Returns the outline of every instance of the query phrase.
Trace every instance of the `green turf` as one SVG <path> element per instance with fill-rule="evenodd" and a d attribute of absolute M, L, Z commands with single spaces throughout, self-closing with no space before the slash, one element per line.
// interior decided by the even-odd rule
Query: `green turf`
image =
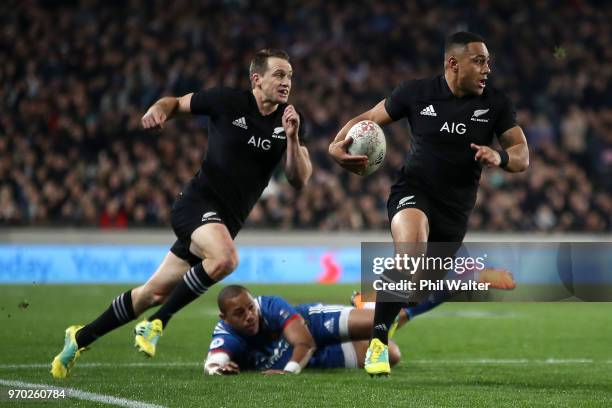
<path fill-rule="evenodd" d="M 414 321 L 399 331 L 396 339 L 402 350 L 402 361 L 389 378 L 371 379 L 360 370 L 306 370 L 303 374 L 267 377 L 257 373 L 242 374 L 235 377 L 204 377 L 201 366 L 216 317 L 213 291 L 178 314 L 160 341 L 157 358 L 147 361 L 132 348 L 132 324 L 120 329 L 97 342 L 80 360 L 68 380 L 58 381 L 51 378 L 47 368 L 9 368 L 6 364 L 25 364 L 48 363 L 61 348 L 64 328 L 70 324 L 88 322 L 107 306 L 114 296 L 128 287 L 120 286 L 0 286 L 0 379 L 49 384 L 174 407 L 333 407 L 480 407 L 499 406 L 530 407 L 535 406 L 566 407 L 612 406 L 612 303 L 450 303 Z M 317 301 L 347 303 L 352 286 L 260 286 L 252 285 L 255 294 L 278 294 L 295 303 Z M 102 404 L 72 399 L 56 402 L 38 402 L 33 405 L 6 401 L 6 387 L 1 388 L 0 406 L 98 406 Z M 85 366 L 81 363 L 105 363 L 102 367 Z M 147 363 L 142 367 L 125 365 Z"/>

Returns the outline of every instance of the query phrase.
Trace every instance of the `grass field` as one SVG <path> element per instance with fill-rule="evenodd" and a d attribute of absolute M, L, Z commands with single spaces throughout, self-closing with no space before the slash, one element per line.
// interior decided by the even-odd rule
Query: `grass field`
<path fill-rule="evenodd" d="M 133 349 L 132 324 L 113 332 L 93 345 L 80 359 L 67 380 L 53 380 L 48 373 L 48 364 L 62 346 L 64 328 L 70 324 L 88 322 L 107 306 L 126 286 L 0 286 L 0 384 L 0 405 L 12 407 L 25 406 L 110 406 L 88 400 L 69 398 L 60 401 L 16 402 L 7 400 L 7 389 L 16 387 L 7 381 L 52 385 L 100 395 L 116 397 L 115 403 L 133 407 L 138 402 L 170 407 L 409 407 L 486 407 L 491 406 L 612 407 L 612 303 L 450 303 L 416 319 L 400 330 L 396 339 L 402 350 L 402 361 L 389 378 L 371 379 L 360 370 L 306 370 L 304 374 L 266 377 L 254 372 L 232 377 L 204 377 L 201 365 L 209 343 L 211 329 L 216 321 L 215 290 L 177 314 L 160 341 L 157 358 L 147 361 Z M 252 285 L 254 294 L 280 294 L 293 303 L 317 301 L 332 303 L 347 303 L 352 286 L 262 286 Z"/>

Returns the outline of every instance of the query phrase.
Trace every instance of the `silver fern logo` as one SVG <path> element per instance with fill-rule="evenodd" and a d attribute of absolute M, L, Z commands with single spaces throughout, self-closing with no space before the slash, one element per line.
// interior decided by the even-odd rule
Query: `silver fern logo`
<path fill-rule="evenodd" d="M 398 209 L 406 205 L 416 204 L 415 203 L 415 201 L 409 201 L 411 200 L 415 197 L 414 195 L 410 195 L 410 196 L 403 197 L 403 198 L 399 200 L 398 205 L 396 208 Z"/>
<path fill-rule="evenodd" d="M 471 121 L 488 123 L 489 119 L 487 118 L 479 118 L 489 112 L 490 108 L 487 109 L 481 109 L 475 110 L 472 117 L 471 116 Z"/>
<path fill-rule="evenodd" d="M 206 212 L 202 217 L 202 222 L 209 221 L 221 221 L 221 219 L 219 217 L 216 212 Z"/>
<path fill-rule="evenodd" d="M 481 109 L 479 110 L 475 110 L 473 114 L 474 117 L 479 117 L 487 113 L 490 109 Z"/>

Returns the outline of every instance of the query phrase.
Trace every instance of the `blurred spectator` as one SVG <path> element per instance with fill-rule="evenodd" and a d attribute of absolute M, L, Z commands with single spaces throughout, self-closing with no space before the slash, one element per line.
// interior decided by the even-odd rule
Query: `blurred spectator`
<path fill-rule="evenodd" d="M 315 171 L 310 186 L 298 195 L 277 176 L 247 222 L 258 228 L 387 229 L 386 197 L 411 141 L 405 122 L 387 127 L 388 153 L 384 168 L 365 179 L 346 173 L 327 157 L 327 143 L 347 120 L 384 98 L 400 81 L 442 72 L 442 47 L 445 36 L 463 28 L 483 34 L 495 58 L 491 83 L 507 91 L 516 104 L 519 123 L 523 126 L 531 147 L 531 168 L 524 174 L 510 175 L 501 171 L 484 171 L 476 209 L 470 220 L 471 229 L 497 231 L 519 230 L 612 232 L 612 25 L 612 4 L 581 0 L 559 3 L 552 0 L 541 0 L 517 7 L 511 2 L 471 2 L 465 5 L 449 0 L 436 3 L 436 8 L 425 1 L 280 2 L 230 1 L 221 2 L 155 1 L 144 7 L 138 2 L 77 1 L 3 2 L 0 7 L 0 225 L 69 225 L 114 228 L 167 225 L 171 203 L 183 184 L 195 173 L 206 150 L 206 121 L 203 117 L 171 122 L 162 133 L 142 133 L 139 120 L 149 105 L 162 95 L 179 95 L 215 85 L 249 87 L 246 68 L 253 53 L 260 48 L 274 46 L 290 51 L 295 72 L 292 101 L 306 116 Z"/>
<path fill-rule="evenodd" d="M 587 138 L 588 124 L 586 114 L 576 105 L 571 105 L 568 111 L 561 121 L 561 145 L 574 161 L 584 168 L 587 164 Z"/>
<path fill-rule="evenodd" d="M 117 229 L 126 228 L 128 224 L 128 220 L 127 215 L 120 205 L 117 199 L 111 199 L 107 204 L 104 210 L 101 215 L 99 223 L 100 227 L 104 229 L 110 229 L 114 228 Z"/>

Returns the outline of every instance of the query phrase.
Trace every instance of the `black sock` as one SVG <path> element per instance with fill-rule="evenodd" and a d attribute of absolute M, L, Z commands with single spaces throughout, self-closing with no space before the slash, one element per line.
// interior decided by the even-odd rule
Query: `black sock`
<path fill-rule="evenodd" d="M 372 331 L 372 339 L 376 338 L 386 345 L 388 344 L 388 332 L 397 316 L 408 299 L 409 292 L 395 291 L 380 290 L 376 292 L 376 303 Z M 406 278 L 404 274 L 395 269 L 385 271 L 381 278 L 382 280 L 391 283 L 398 282 Z"/>
<path fill-rule="evenodd" d="M 201 262 L 190 269 L 183 277 L 175 287 L 166 301 L 157 312 L 147 319 L 150 321 L 157 319 L 161 320 L 165 329 L 167 323 L 173 315 L 185 306 L 190 303 L 204 293 L 211 286 L 217 282 L 210 278 L 204 269 Z"/>
<path fill-rule="evenodd" d="M 95 320 L 85 326 L 76 333 L 76 340 L 79 348 L 86 347 L 100 337 L 113 330 L 131 321 L 136 318 L 133 307 L 131 295 L 132 289 L 116 297 L 106 311 L 105 311 Z"/>
<path fill-rule="evenodd" d="M 401 302 L 385 302 L 377 301 L 375 309 L 372 333 L 372 339 L 377 338 L 386 345 L 388 344 L 388 332 L 391 326 L 402 307 L 405 304 Z"/>

